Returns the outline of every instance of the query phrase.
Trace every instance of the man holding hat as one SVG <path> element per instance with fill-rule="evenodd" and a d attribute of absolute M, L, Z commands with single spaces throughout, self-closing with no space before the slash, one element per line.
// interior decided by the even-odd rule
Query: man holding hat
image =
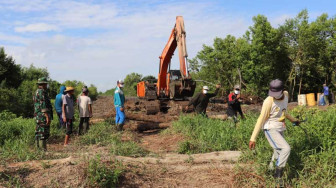
<path fill-rule="evenodd" d="M 74 93 L 74 88 L 72 87 L 66 87 L 66 88 L 65 92 L 67 93 L 63 98 L 62 114 L 63 120 L 66 126 L 66 134 L 64 144 L 64 146 L 67 146 L 69 142 L 70 136 L 72 134 L 74 117 L 74 101 L 73 97 Z"/>
<path fill-rule="evenodd" d="M 49 138 L 50 134 L 50 124 L 53 117 L 52 115 L 53 111 L 52 112 L 52 107 L 49 96 L 48 97 L 47 91 L 48 83 L 47 78 L 43 77 L 37 80 L 38 88 L 35 94 L 34 99 L 34 116 L 36 120 L 37 125 L 35 134 L 37 142 L 37 147 L 40 147 L 39 142 L 39 140 L 42 140 L 42 146 L 44 150 L 47 150 L 46 140 Z"/>
<path fill-rule="evenodd" d="M 203 92 L 198 93 L 195 97 L 194 96 L 186 107 L 186 110 L 188 110 L 189 106 L 193 105 L 195 109 L 195 112 L 199 113 L 197 114 L 202 114 L 206 116 L 206 109 L 208 105 L 209 101 L 209 99 L 216 96 L 219 90 L 220 86 L 221 85 L 216 85 L 216 89 L 214 93 L 208 93 L 209 89 L 209 87 L 207 86 L 203 86 L 202 91 Z"/>
<path fill-rule="evenodd" d="M 242 101 L 240 97 L 240 87 L 239 85 L 235 85 L 234 88 L 234 92 L 230 93 L 228 97 L 228 104 L 227 115 L 235 120 L 233 121 L 236 122 L 237 122 L 237 114 L 238 112 L 243 120 L 245 118 L 241 108 L 241 103 Z"/>
<path fill-rule="evenodd" d="M 299 121 L 291 116 L 287 113 L 288 97 L 288 92 L 284 90 L 284 86 L 282 81 L 278 79 L 271 81 L 268 96 L 265 100 L 262 107 L 261 113 L 258 119 L 251 137 L 250 139 L 249 146 L 250 149 L 254 149 L 256 144 L 256 139 L 260 130 L 263 130 L 268 141 L 270 145 L 274 150 L 272 158 L 269 167 L 272 171 L 274 164 L 275 159 L 276 163 L 275 177 L 279 186 L 283 188 L 284 184 L 282 177 L 284 168 L 286 164 L 290 154 L 290 147 L 284 137 L 284 131 L 286 130 L 285 121 L 286 118 L 292 122 L 297 124 L 301 123 Z"/>
<path fill-rule="evenodd" d="M 117 87 L 115 88 L 114 99 L 114 104 L 116 112 L 116 116 L 115 120 L 117 127 L 118 131 L 122 131 L 125 119 L 125 114 L 124 109 L 125 97 L 122 88 L 124 87 L 124 83 L 122 80 L 118 80 L 117 83 Z"/>

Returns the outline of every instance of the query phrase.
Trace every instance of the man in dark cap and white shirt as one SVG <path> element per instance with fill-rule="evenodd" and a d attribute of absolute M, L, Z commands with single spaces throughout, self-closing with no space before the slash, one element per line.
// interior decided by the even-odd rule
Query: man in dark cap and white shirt
<path fill-rule="evenodd" d="M 268 96 L 263 103 L 262 109 L 249 142 L 249 148 L 254 150 L 256 143 L 256 139 L 260 130 L 263 130 L 268 141 L 270 145 L 274 150 L 274 152 L 270 164 L 269 168 L 273 169 L 275 159 L 276 163 L 275 177 L 279 186 L 283 188 L 284 184 L 282 177 L 284 168 L 286 164 L 290 154 L 290 147 L 284 137 L 284 131 L 286 130 L 285 121 L 286 118 L 292 122 L 297 124 L 301 123 L 299 121 L 291 116 L 287 113 L 288 97 L 288 92 L 284 90 L 284 86 L 282 81 L 278 79 L 271 81 Z"/>

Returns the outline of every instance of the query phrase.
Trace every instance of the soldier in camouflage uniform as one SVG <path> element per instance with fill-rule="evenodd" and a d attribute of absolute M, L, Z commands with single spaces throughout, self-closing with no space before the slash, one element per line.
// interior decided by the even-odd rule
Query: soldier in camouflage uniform
<path fill-rule="evenodd" d="M 36 120 L 37 125 L 36 126 L 35 135 L 37 143 L 37 147 L 39 148 L 40 147 L 39 142 L 39 140 L 41 140 L 43 149 L 47 150 L 46 141 L 49 137 L 50 133 L 50 124 L 53 117 L 52 105 L 51 104 L 50 99 L 47 93 L 47 89 L 48 83 L 47 78 L 43 77 L 37 80 L 38 88 L 35 94 L 34 99 L 34 116 Z"/>

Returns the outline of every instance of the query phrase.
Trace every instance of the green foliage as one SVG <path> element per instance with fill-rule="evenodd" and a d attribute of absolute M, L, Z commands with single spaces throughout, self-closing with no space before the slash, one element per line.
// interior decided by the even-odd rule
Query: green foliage
<path fill-rule="evenodd" d="M 137 95 L 136 91 L 137 85 L 137 83 L 141 81 L 142 77 L 142 75 L 137 73 L 133 73 L 126 75 L 126 76 L 124 80 L 124 83 L 125 85 L 123 90 L 125 94 L 125 95 L 130 96 L 135 96 Z"/>
<path fill-rule="evenodd" d="M 99 155 L 95 158 L 90 160 L 88 166 L 87 173 L 89 184 L 90 186 L 95 187 L 104 187 L 108 188 L 112 187 L 116 187 L 120 177 L 122 173 L 122 168 L 120 164 L 119 165 L 115 163 L 108 162 L 104 162 L 102 161 L 100 156 Z"/>
<path fill-rule="evenodd" d="M 21 69 L 20 65 L 16 65 L 15 62 L 12 57 L 6 55 L 4 48 L 0 48 L 0 88 L 10 87 L 14 87 L 14 88 L 19 86 L 21 81 Z"/>
<path fill-rule="evenodd" d="M 69 81 L 71 80 L 65 80 L 67 81 L 63 82 L 63 85 L 67 86 L 65 87 L 70 87 L 70 86 L 75 88 L 75 91 L 74 96 L 79 96 L 82 92 L 82 88 L 85 86 L 87 86 L 84 82 L 75 80 Z M 92 100 L 96 100 L 98 96 L 98 92 L 96 86 L 95 87 L 92 83 L 89 87 L 88 85 L 89 94 L 89 98 L 90 96 Z"/>
<path fill-rule="evenodd" d="M 115 88 L 113 88 L 108 90 L 107 90 L 103 93 L 100 95 L 105 96 L 114 96 Z"/>
<path fill-rule="evenodd" d="M 292 99 L 299 93 L 321 92 L 322 88 L 322 84 L 327 83 L 332 89 L 335 85 L 336 77 L 336 70 L 330 67 L 335 67 L 336 63 L 336 18 L 329 18 L 327 14 L 323 14 L 313 21 L 309 23 L 307 10 L 302 10 L 296 17 L 288 19 L 285 23 L 277 28 L 273 28 L 265 16 L 261 15 L 253 17 L 253 23 L 243 37 L 237 39 L 229 35 L 223 39 L 219 38 L 215 38 L 212 46 L 203 45 L 203 49 L 197 53 L 197 56 L 189 61 L 190 67 L 192 72 L 193 78 L 214 82 L 221 82 L 224 90 L 227 92 L 232 89 L 233 85 L 240 82 L 239 72 L 241 72 L 242 83 L 247 93 L 259 96 L 266 97 L 269 81 L 278 78 L 285 81 L 290 93 Z"/>
<path fill-rule="evenodd" d="M 316 187 L 316 181 L 319 187 L 332 187 L 336 185 L 335 179 L 336 169 L 336 158 L 335 154 L 336 148 L 336 136 L 334 133 L 336 130 L 336 119 L 335 115 L 336 111 L 336 107 L 329 107 L 327 111 L 318 110 L 314 108 L 308 109 L 298 107 L 291 111 L 294 116 L 298 115 L 304 119 L 307 118 L 307 122 L 300 125 L 308 131 L 308 138 L 305 134 L 299 127 L 294 127 L 287 121 L 286 139 L 291 147 L 291 153 L 285 173 L 288 178 L 287 181 L 295 187 Z M 231 121 L 223 121 L 204 118 L 203 116 L 181 116 L 179 120 L 173 124 L 174 131 L 184 134 L 188 139 L 181 143 L 180 142 L 179 153 L 195 153 L 225 150 L 238 150 L 243 151 L 242 161 L 255 164 L 254 166 L 258 173 L 264 177 L 270 187 L 272 185 L 273 179 L 268 171 L 268 165 L 273 151 L 266 139 L 263 135 L 259 135 L 255 152 L 251 152 L 248 148 L 248 143 L 258 117 L 253 114 L 248 114 L 246 120 L 241 120 L 235 127 Z"/>
<path fill-rule="evenodd" d="M 100 145 L 109 146 L 112 154 L 117 155 L 128 156 L 132 156 L 136 157 L 145 156 L 148 152 L 143 149 L 134 142 L 132 141 L 122 141 L 121 138 L 121 133 L 117 132 L 114 126 L 106 122 L 102 122 L 102 123 L 95 124 L 95 125 L 91 127 L 87 134 L 84 135 L 80 137 L 79 142 L 80 144 L 87 145 L 99 144 Z"/>
<path fill-rule="evenodd" d="M 34 119 L 27 119 L 20 117 L 16 117 L 16 115 L 8 111 L 0 112 L 0 157 L 1 161 L 9 160 L 12 161 L 23 161 L 39 159 L 46 159 L 49 157 L 46 153 L 36 149 L 35 146 L 35 130 L 36 124 Z M 58 120 L 54 119 L 51 124 L 51 136 L 48 140 L 59 140 L 64 138 L 64 133 L 60 130 L 56 128 L 58 125 Z"/>

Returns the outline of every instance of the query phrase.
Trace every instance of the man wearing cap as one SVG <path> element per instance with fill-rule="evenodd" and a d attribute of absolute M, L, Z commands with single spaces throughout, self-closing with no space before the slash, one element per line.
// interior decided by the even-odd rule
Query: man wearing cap
<path fill-rule="evenodd" d="M 228 97 L 228 104 L 227 115 L 232 118 L 233 118 L 234 122 L 237 122 L 237 114 L 238 112 L 243 120 L 245 118 L 241 108 L 241 103 L 242 101 L 240 97 L 240 87 L 239 85 L 235 85 L 234 88 L 234 92 L 230 93 Z"/>
<path fill-rule="evenodd" d="M 78 135 L 81 135 L 83 132 L 83 123 L 84 125 L 84 132 L 87 132 L 89 129 L 89 120 L 91 116 L 92 118 L 92 103 L 91 99 L 88 95 L 89 93 L 89 89 L 88 91 L 87 87 L 83 87 L 82 90 L 82 94 L 78 97 L 77 102 L 78 107 L 79 111 L 80 120 L 78 132 Z"/>
<path fill-rule="evenodd" d="M 34 99 L 34 115 L 37 125 L 35 131 L 37 142 L 37 147 L 41 147 L 39 145 L 39 140 L 42 140 L 42 146 L 44 150 L 47 150 L 46 141 L 49 138 L 50 134 L 50 125 L 52 118 L 52 112 L 53 114 L 51 102 L 46 90 L 47 90 L 48 84 L 47 78 L 43 77 L 37 80 L 38 88 L 35 94 Z"/>
<path fill-rule="evenodd" d="M 283 188 L 284 184 L 282 177 L 284 168 L 287 162 L 288 158 L 290 154 L 290 146 L 286 141 L 284 137 L 284 130 L 286 130 L 285 121 L 286 118 L 290 120 L 291 122 L 299 124 L 300 122 L 296 119 L 291 116 L 287 113 L 288 97 L 288 92 L 284 90 L 284 86 L 282 81 L 278 79 L 271 81 L 268 96 L 265 100 L 262 107 L 261 113 L 258 119 L 251 137 L 250 139 L 249 146 L 250 149 L 254 149 L 256 144 L 256 139 L 261 129 L 264 133 L 270 145 L 274 150 L 272 158 L 268 169 L 273 169 L 275 159 L 276 163 L 275 177 L 279 186 Z"/>
<path fill-rule="evenodd" d="M 214 93 L 208 93 L 209 89 L 209 87 L 207 86 L 203 86 L 202 91 L 203 92 L 198 93 L 195 97 L 194 96 L 186 107 L 186 110 L 188 110 L 189 106 L 193 105 L 195 109 L 195 112 L 199 113 L 197 114 L 202 114 L 206 116 L 206 109 L 208 105 L 209 101 L 209 99 L 216 96 L 219 90 L 220 86 L 221 85 L 216 85 L 216 89 Z"/>
<path fill-rule="evenodd" d="M 70 135 L 72 134 L 74 117 L 74 101 L 73 97 L 74 93 L 74 88 L 72 87 L 66 87 L 66 88 L 65 92 L 67 93 L 63 98 L 62 114 L 63 120 L 66 126 L 66 134 L 64 144 L 64 146 L 67 146 L 69 143 Z"/>
<path fill-rule="evenodd" d="M 117 130 L 120 131 L 122 131 L 125 119 L 125 114 L 124 109 L 125 97 L 122 88 L 124 87 L 124 83 L 122 80 L 118 80 L 117 83 L 117 87 L 115 88 L 114 99 L 114 104 L 116 112 L 116 116 L 115 121 L 117 126 Z"/>

